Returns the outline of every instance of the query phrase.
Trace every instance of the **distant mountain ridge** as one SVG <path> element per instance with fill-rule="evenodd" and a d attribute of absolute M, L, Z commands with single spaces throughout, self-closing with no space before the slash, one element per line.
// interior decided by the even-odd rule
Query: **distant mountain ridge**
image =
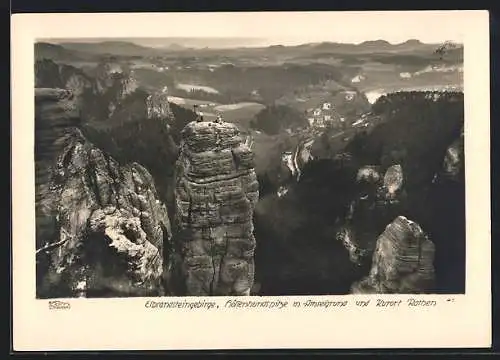
<path fill-rule="evenodd" d="M 49 59 L 56 59 L 60 61 L 80 61 L 89 58 L 89 54 L 75 50 L 66 48 L 60 45 L 46 42 L 35 42 L 34 52 L 36 60 Z"/>
<path fill-rule="evenodd" d="M 123 41 L 103 41 L 105 42 L 87 43 L 76 42 L 60 43 L 59 46 L 70 50 L 105 54 L 105 53 L 124 56 L 145 55 L 157 55 L 162 53 L 161 50 L 150 47 L 142 46 L 131 42 Z"/>
<path fill-rule="evenodd" d="M 84 55 L 85 53 L 96 54 L 110 54 L 122 56 L 135 56 L 139 55 L 148 56 L 156 56 L 165 54 L 171 51 L 195 51 L 215 50 L 216 46 L 202 46 L 198 44 L 191 45 L 183 44 L 179 41 L 171 43 L 166 43 L 162 46 L 140 45 L 132 41 L 114 40 L 108 40 L 99 42 L 62 42 L 55 44 L 48 41 L 35 44 L 36 51 L 43 52 L 53 52 L 61 56 Z M 291 51 L 295 50 L 308 49 L 312 51 L 329 51 L 333 53 L 360 53 L 376 51 L 388 51 L 421 50 L 434 49 L 438 48 L 441 44 L 424 43 L 416 39 L 410 39 L 404 42 L 396 44 L 392 44 L 385 40 L 368 40 L 358 44 L 333 42 L 326 41 L 318 43 L 306 43 L 298 45 L 287 45 L 277 44 L 266 46 L 251 47 L 241 46 L 236 46 L 232 47 L 228 45 L 217 49 L 221 51 L 241 50 L 244 49 L 259 51 Z M 75 51 L 80 54 L 71 54 L 71 51 Z M 463 46 L 460 44 L 455 44 L 459 47 Z"/>

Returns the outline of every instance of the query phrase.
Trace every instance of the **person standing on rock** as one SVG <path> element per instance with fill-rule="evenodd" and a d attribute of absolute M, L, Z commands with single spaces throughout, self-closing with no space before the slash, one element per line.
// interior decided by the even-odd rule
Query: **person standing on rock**
<path fill-rule="evenodd" d="M 215 122 L 217 123 L 221 123 L 223 122 L 221 114 L 217 114 L 217 116 Z"/>
<path fill-rule="evenodd" d="M 215 150 L 217 152 L 221 151 L 221 147 L 222 141 L 220 136 L 220 132 L 219 128 L 216 127 L 215 130 L 216 133 Z M 223 122 L 222 117 L 220 113 L 218 113 L 216 117 L 215 123 L 217 124 L 221 124 Z"/>
<path fill-rule="evenodd" d="M 194 112 L 195 112 L 197 116 L 196 121 L 199 122 L 203 122 L 203 114 L 202 112 L 198 112 L 198 105 L 193 105 Z"/>

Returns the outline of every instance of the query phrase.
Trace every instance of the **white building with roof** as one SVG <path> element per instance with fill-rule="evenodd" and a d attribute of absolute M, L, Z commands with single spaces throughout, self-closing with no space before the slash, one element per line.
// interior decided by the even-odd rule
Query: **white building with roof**
<path fill-rule="evenodd" d="M 325 110 L 330 110 L 332 107 L 331 103 L 327 102 L 325 102 L 324 104 L 323 102 L 322 109 Z"/>

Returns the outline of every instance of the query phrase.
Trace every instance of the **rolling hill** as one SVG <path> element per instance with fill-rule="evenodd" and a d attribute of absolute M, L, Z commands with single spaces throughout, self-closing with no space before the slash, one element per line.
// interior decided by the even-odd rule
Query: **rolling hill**
<path fill-rule="evenodd" d="M 73 61 L 80 61 L 91 60 L 95 57 L 93 55 L 82 52 L 78 50 L 74 50 L 68 49 L 60 45 L 44 42 L 36 42 L 34 52 L 35 56 L 35 60 L 51 59 L 51 60 L 63 62 L 66 61 L 70 62 Z"/>
<path fill-rule="evenodd" d="M 122 41 L 106 41 L 102 42 L 89 43 L 77 42 L 70 42 L 60 43 L 60 46 L 73 51 L 84 52 L 96 54 L 109 54 L 119 56 L 157 56 L 165 53 L 165 51 L 149 47 L 141 46 L 130 42 Z"/>

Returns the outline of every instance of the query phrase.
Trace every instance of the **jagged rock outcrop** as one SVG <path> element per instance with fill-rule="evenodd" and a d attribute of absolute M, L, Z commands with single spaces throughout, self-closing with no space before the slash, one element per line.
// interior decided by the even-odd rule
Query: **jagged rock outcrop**
<path fill-rule="evenodd" d="M 349 258 L 351 262 L 357 265 L 362 265 L 362 262 L 364 259 L 370 252 L 370 247 L 363 247 L 359 241 L 359 237 L 360 236 L 356 237 L 356 230 L 352 227 L 346 226 L 342 226 L 336 233 L 336 239 L 342 242 L 349 254 Z"/>
<path fill-rule="evenodd" d="M 380 224 L 385 224 L 392 219 L 399 210 L 400 203 L 405 200 L 406 194 L 403 188 L 403 171 L 401 165 L 397 164 L 389 167 L 384 174 L 379 166 L 368 165 L 360 168 L 356 175 L 356 180 L 359 187 L 358 195 L 350 202 L 344 219 L 340 221 L 340 225 L 336 233 L 336 239 L 342 242 L 349 253 L 351 261 L 359 266 L 372 256 L 375 247 L 375 238 L 379 233 Z"/>
<path fill-rule="evenodd" d="M 168 91 L 167 87 L 164 87 L 161 92 L 159 92 L 149 95 L 146 100 L 147 114 L 148 118 L 172 119 L 173 115 L 170 105 L 168 101 Z"/>
<path fill-rule="evenodd" d="M 402 188 L 403 182 L 403 171 L 401 165 L 397 164 L 398 165 L 393 165 L 388 168 L 384 176 L 383 182 L 384 184 L 384 189 L 386 193 L 386 198 L 390 199 L 394 199 L 396 197 L 396 193 Z"/>
<path fill-rule="evenodd" d="M 117 110 L 121 108 L 126 100 L 138 90 L 138 84 L 132 71 L 120 65 L 112 63 L 101 63 L 94 69 L 85 72 L 79 69 L 69 65 L 61 64 L 56 63 L 50 60 L 45 59 L 36 62 L 35 67 L 35 86 L 38 88 L 60 88 L 70 90 L 76 98 L 78 105 L 81 110 L 82 120 L 87 121 L 102 121 L 112 117 Z"/>
<path fill-rule="evenodd" d="M 146 169 L 137 163 L 123 166 L 97 148 L 85 138 L 75 125 L 78 121 L 70 92 L 63 90 L 44 90 L 36 90 L 36 123 L 37 162 L 49 169 L 43 174 L 37 173 L 36 235 L 37 251 L 37 297 L 112 296 L 143 296 L 163 294 L 162 283 L 164 247 L 168 250 L 171 236 L 170 224 L 165 206 L 158 199 L 153 179 Z"/>
<path fill-rule="evenodd" d="M 133 76 L 133 70 L 128 69 L 128 68 L 117 63 L 109 62 L 100 62 L 93 72 L 94 77 L 97 81 L 97 88 L 100 93 L 103 93 L 115 86 L 117 91 L 116 93 L 118 98 L 122 98 L 132 93 L 137 87 L 137 82 Z"/>
<path fill-rule="evenodd" d="M 433 243 L 422 230 L 419 225 L 402 216 L 398 216 L 393 222 L 388 225 L 383 233 L 378 237 L 375 251 L 373 255 L 372 266 L 368 277 L 354 284 L 351 290 L 353 294 L 366 293 L 425 293 L 433 290 L 434 282 L 434 268 L 433 264 L 435 248 Z"/>
<path fill-rule="evenodd" d="M 253 211 L 259 196 L 257 179 L 253 166 L 253 153 L 243 142 L 238 129 L 234 124 L 210 122 L 190 122 L 182 132 L 181 150 L 177 165 L 176 184 L 176 217 L 177 233 L 174 239 L 174 245 L 178 252 L 175 266 L 181 279 L 178 292 L 185 295 L 248 295 L 254 281 L 254 259 L 255 241 L 253 231 Z"/>
<path fill-rule="evenodd" d="M 36 187 L 44 183 L 48 183 L 50 172 L 50 168 L 56 159 L 57 155 L 61 153 L 65 146 L 65 138 L 68 136 L 67 129 L 79 126 L 80 122 L 80 113 L 77 98 L 72 91 L 63 89 L 40 88 L 35 90 L 35 117 L 38 121 L 35 121 L 35 169 Z M 39 196 L 39 191 L 36 191 L 36 195 Z"/>
<path fill-rule="evenodd" d="M 464 165 L 464 129 L 462 128 L 460 136 L 448 147 L 445 156 L 443 163 L 443 167 L 441 172 L 438 176 L 443 180 L 460 181 L 460 172 L 463 171 Z"/>
<path fill-rule="evenodd" d="M 44 59 L 35 62 L 35 88 L 60 88 L 70 90 L 76 98 L 88 91 L 96 91 L 95 82 L 85 73 L 81 70 L 69 65 L 56 63 L 52 60 Z"/>
<path fill-rule="evenodd" d="M 359 182 L 364 181 L 368 183 L 377 183 L 381 178 L 380 170 L 380 166 L 366 165 L 368 166 L 364 166 L 359 169 L 357 174 L 356 181 Z"/>
<path fill-rule="evenodd" d="M 108 107 L 108 116 L 111 117 L 117 109 L 121 106 L 125 99 L 136 91 L 139 85 L 133 75 L 133 72 L 124 68 L 118 64 L 110 63 L 103 63 L 96 66 L 94 79 L 96 80 L 97 95 L 105 99 Z"/>

